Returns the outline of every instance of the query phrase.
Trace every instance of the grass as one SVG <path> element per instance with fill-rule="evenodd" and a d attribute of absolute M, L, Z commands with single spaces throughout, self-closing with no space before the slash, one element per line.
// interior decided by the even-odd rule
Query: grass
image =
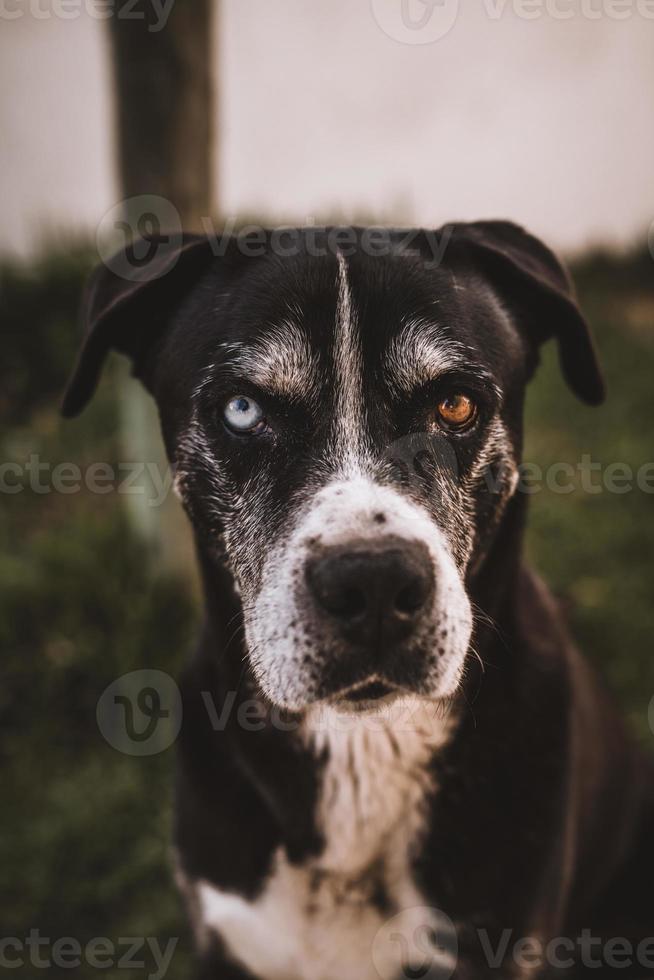
<path fill-rule="evenodd" d="M 568 496 L 545 490 L 532 498 L 527 546 L 530 558 L 562 600 L 581 648 L 598 665 L 616 693 L 638 736 L 646 743 L 653 742 L 646 715 L 654 689 L 654 662 L 651 657 L 652 581 L 654 546 L 654 493 L 645 493 L 636 487 L 631 492 L 589 494 L 580 489 Z M 654 414 L 651 390 L 651 365 L 654 352 L 654 262 L 645 248 L 619 259 L 598 255 L 578 263 L 575 274 L 581 304 L 593 328 L 607 380 L 608 398 L 601 408 L 585 408 L 562 387 L 554 348 L 546 349 L 541 371 L 528 399 L 525 458 L 546 467 L 555 462 L 567 461 L 575 467 L 585 453 L 602 466 L 596 482 L 612 463 L 627 463 L 635 474 L 654 458 L 651 430 Z M 650 486 L 654 487 L 654 466 L 650 470 Z"/>

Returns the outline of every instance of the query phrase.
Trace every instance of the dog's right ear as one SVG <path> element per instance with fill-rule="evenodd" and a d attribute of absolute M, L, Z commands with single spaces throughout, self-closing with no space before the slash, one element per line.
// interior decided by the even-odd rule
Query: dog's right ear
<path fill-rule="evenodd" d="M 515 224 L 505 221 L 482 221 L 455 227 L 451 242 L 465 260 L 487 277 L 498 292 L 508 309 L 513 311 L 531 350 L 532 371 L 538 360 L 538 347 L 551 337 L 557 338 L 562 372 L 572 390 L 587 404 L 598 405 L 603 401 L 605 391 L 603 379 L 591 333 L 575 299 L 572 284 L 563 266 L 545 244 Z"/>
<path fill-rule="evenodd" d="M 80 318 L 84 339 L 78 359 L 62 403 L 62 413 L 66 418 L 79 414 L 90 399 L 96 387 L 106 355 L 112 348 L 131 357 L 134 374 L 140 374 L 146 354 L 163 329 L 173 307 L 208 266 L 213 257 L 210 241 L 204 236 L 185 235 L 162 235 L 138 241 L 117 253 L 96 269 L 88 281 L 81 303 Z"/>

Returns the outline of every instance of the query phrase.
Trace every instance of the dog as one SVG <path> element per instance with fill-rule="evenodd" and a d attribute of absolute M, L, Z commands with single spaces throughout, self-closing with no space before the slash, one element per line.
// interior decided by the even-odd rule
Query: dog
<path fill-rule="evenodd" d="M 445 246 L 436 258 L 428 232 L 343 228 L 290 230 L 283 250 L 272 232 L 235 236 L 219 251 L 207 237 L 152 238 L 144 260 L 128 249 L 93 275 L 82 303 L 86 338 L 63 403 L 64 415 L 76 415 L 90 399 L 110 348 L 131 357 L 135 374 L 155 397 L 176 488 L 191 521 L 206 594 L 206 616 L 199 648 L 182 679 L 183 721 L 179 742 L 175 838 L 178 877 L 196 935 L 200 976 L 217 980 L 384 980 L 445 977 L 645 976 L 653 974 L 654 783 L 651 764 L 632 744 L 609 697 L 571 643 L 553 598 L 523 560 L 522 541 L 527 495 L 520 492 L 523 401 L 544 341 L 557 340 L 563 378 L 586 404 L 600 404 L 605 389 L 592 340 L 562 265 L 545 245 L 509 221 L 449 225 L 435 236 Z M 207 705 L 229 712 L 218 727 Z"/>

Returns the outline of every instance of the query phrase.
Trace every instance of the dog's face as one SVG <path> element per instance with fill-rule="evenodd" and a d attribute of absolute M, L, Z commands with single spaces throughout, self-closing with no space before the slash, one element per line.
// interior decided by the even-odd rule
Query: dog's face
<path fill-rule="evenodd" d="M 451 694 L 458 684 L 470 640 L 472 617 L 465 587 L 466 569 L 515 488 L 519 403 L 525 370 L 519 336 L 491 290 L 481 281 L 458 285 L 447 272 L 427 268 L 417 256 L 369 257 L 357 254 L 265 264 L 251 270 L 224 315 L 215 315 L 221 301 L 220 277 L 206 280 L 211 316 L 180 316 L 178 331 L 188 334 L 188 321 L 207 340 L 183 388 L 168 396 L 178 357 L 174 327 L 160 360 L 160 405 L 177 470 L 177 485 L 202 541 L 222 544 L 240 590 L 249 658 L 262 688 L 272 701 L 292 708 L 349 691 L 353 699 L 391 685 L 437 697 Z M 484 481 L 490 463 L 499 482 L 490 495 Z M 170 405 L 187 405 L 183 419 Z"/>
<path fill-rule="evenodd" d="M 158 402 L 177 489 L 192 520 L 200 547 L 216 561 L 226 559 L 240 594 L 249 662 L 261 689 L 272 702 L 295 711 L 329 698 L 357 705 L 402 691 L 440 699 L 454 694 L 463 673 L 471 639 L 473 615 L 467 587 L 491 545 L 518 480 L 523 392 L 534 365 L 536 344 L 557 325 L 533 325 L 529 335 L 522 320 L 530 291 L 546 310 L 568 318 L 562 351 L 564 369 L 590 401 L 600 393 L 586 331 L 565 291 L 565 281 L 554 259 L 550 282 L 533 284 L 534 269 L 512 271 L 515 296 L 506 302 L 506 266 L 516 266 L 510 247 L 534 241 L 509 225 L 511 240 L 502 250 L 483 231 L 483 241 L 453 236 L 449 256 L 436 268 L 420 235 L 405 249 L 402 236 L 389 234 L 385 254 L 367 255 L 358 234 L 356 247 L 317 255 L 301 248 L 283 259 L 268 248 L 256 258 L 242 256 L 234 246 L 229 258 L 213 259 L 198 242 L 184 252 L 172 316 L 166 302 L 150 313 L 164 287 L 156 280 L 125 292 L 122 334 L 113 344 L 130 351 Z M 147 316 L 153 338 L 131 351 L 124 324 L 128 307 L 132 331 Z M 202 259 L 195 264 L 188 259 L 193 248 Z"/>

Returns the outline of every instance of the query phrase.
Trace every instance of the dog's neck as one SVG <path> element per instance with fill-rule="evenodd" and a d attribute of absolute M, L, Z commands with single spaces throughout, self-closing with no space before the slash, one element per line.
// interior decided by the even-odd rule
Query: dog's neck
<path fill-rule="evenodd" d="M 419 801 L 435 784 L 428 760 L 447 742 L 465 715 L 465 704 L 477 698 L 483 681 L 480 660 L 497 664 L 507 653 L 507 645 L 501 637 L 512 632 L 514 584 L 520 565 L 524 502 L 511 502 L 486 559 L 468 588 L 477 613 L 473 645 L 480 658 L 471 657 L 464 685 L 468 685 L 448 708 L 416 699 L 397 704 L 405 724 L 398 724 L 394 712 L 382 712 L 373 732 L 366 726 L 326 719 L 322 731 L 311 711 L 288 728 L 271 723 L 253 733 L 236 723 L 229 731 L 230 751 L 236 753 L 282 832 L 288 854 L 295 860 L 313 859 L 320 870 L 355 874 L 358 867 L 374 860 L 391 836 L 406 845 L 414 836 L 406 815 L 420 812 Z M 207 619 L 201 650 L 204 676 L 220 708 L 229 697 L 235 718 L 241 705 L 251 699 L 264 703 L 247 665 L 240 599 L 227 565 L 198 547 L 204 581 Z M 358 804 L 356 825 L 346 819 L 356 797 Z"/>
<path fill-rule="evenodd" d="M 324 764 L 316 817 L 325 845 L 315 864 L 323 871 L 356 876 L 379 861 L 386 862 L 393 853 L 404 852 L 422 824 L 422 800 L 436 788 L 430 760 L 448 741 L 456 721 L 456 713 L 449 705 L 409 696 L 379 707 L 376 711 L 353 715 L 320 706 L 309 710 L 303 720 L 301 734 L 303 741 Z"/>

